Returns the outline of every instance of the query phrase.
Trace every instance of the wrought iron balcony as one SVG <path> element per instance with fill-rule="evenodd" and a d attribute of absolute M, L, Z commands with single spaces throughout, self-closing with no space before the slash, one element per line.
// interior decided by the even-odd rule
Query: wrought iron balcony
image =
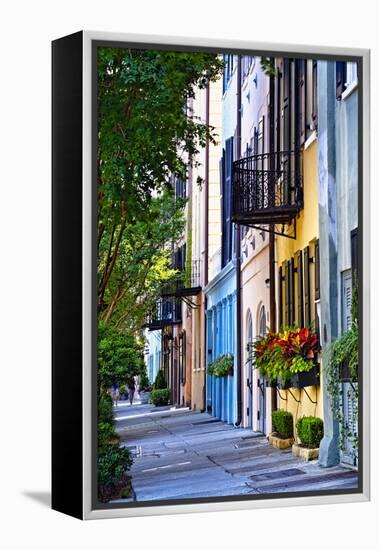
<path fill-rule="evenodd" d="M 200 260 L 195 260 L 190 263 L 190 265 L 185 266 L 188 268 L 181 271 L 174 280 L 164 286 L 161 292 L 161 296 L 166 297 L 171 296 L 184 297 L 197 295 L 201 290 L 201 264 Z"/>
<path fill-rule="evenodd" d="M 302 159 L 300 151 L 289 151 L 285 152 L 267 153 L 243 158 L 233 163 L 232 208 L 232 221 L 238 224 L 253 226 L 271 224 L 290 224 L 303 205 L 302 164 Z"/>
<path fill-rule="evenodd" d="M 152 310 L 147 315 L 145 325 L 150 331 L 162 329 L 166 326 L 174 325 L 180 323 L 182 320 L 182 307 L 181 300 L 174 297 L 165 297 L 159 299 Z"/>

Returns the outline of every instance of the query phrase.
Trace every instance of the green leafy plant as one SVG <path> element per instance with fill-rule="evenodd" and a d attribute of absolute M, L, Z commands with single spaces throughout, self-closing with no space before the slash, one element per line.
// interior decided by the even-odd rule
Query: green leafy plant
<path fill-rule="evenodd" d="M 293 375 L 300 372 L 309 372 L 315 365 L 315 359 L 318 349 L 318 341 L 317 336 L 311 328 L 301 328 L 294 326 L 292 327 L 285 327 L 279 332 L 270 332 L 266 335 L 262 337 L 258 337 L 252 344 L 249 352 L 253 354 L 255 368 L 257 368 L 262 376 L 267 376 L 271 382 L 276 382 L 279 378 L 284 383 L 288 382 Z"/>
<path fill-rule="evenodd" d="M 202 122 L 198 117 L 190 116 L 184 107 L 198 88 L 204 89 L 208 82 L 218 80 L 225 65 L 219 55 L 205 52 L 182 52 L 99 47 L 97 60 L 98 120 L 97 191 L 98 213 L 98 309 L 101 320 L 115 319 L 118 325 L 130 330 L 140 326 L 157 289 L 169 275 L 167 268 L 168 243 L 176 239 L 174 233 L 181 234 L 184 223 L 179 223 L 184 205 L 175 200 L 174 193 L 166 191 L 167 183 L 172 176 L 186 179 L 189 159 L 194 166 L 198 166 L 197 153 L 209 141 L 214 143 L 216 138 L 215 129 Z"/>
<path fill-rule="evenodd" d="M 155 390 L 167 389 L 167 384 L 165 379 L 164 374 L 162 370 L 159 370 L 156 376 L 156 378 L 153 386 Z"/>
<path fill-rule="evenodd" d="M 275 67 L 273 63 L 273 62 L 270 58 L 266 57 L 261 57 L 261 59 L 260 64 L 263 71 L 267 76 L 276 76 Z"/>
<path fill-rule="evenodd" d="M 122 385 L 119 390 L 120 394 L 125 395 L 127 394 L 128 390 L 127 391 L 127 387 L 126 385 Z"/>
<path fill-rule="evenodd" d="M 104 423 L 113 424 L 113 402 L 111 396 L 108 394 L 102 394 L 98 402 L 98 421 Z"/>
<path fill-rule="evenodd" d="M 141 391 L 142 390 L 144 390 L 150 386 L 150 384 L 146 369 L 146 364 L 142 369 L 141 371 L 139 383 Z"/>
<path fill-rule="evenodd" d="M 164 389 L 153 389 L 150 396 L 152 403 L 156 406 L 161 406 L 168 405 L 170 397 L 170 390 L 166 388 L 162 388 Z"/>
<path fill-rule="evenodd" d="M 132 376 L 140 374 L 145 367 L 142 354 L 143 348 L 137 341 L 136 337 L 121 330 L 109 323 L 101 322 L 98 325 L 98 345 L 97 349 L 98 371 L 98 388 L 100 393 L 105 393 L 109 387 L 120 384 Z"/>
<path fill-rule="evenodd" d="M 358 281 L 357 276 L 355 273 L 353 287 L 351 313 L 352 320 L 351 327 L 332 342 L 327 350 L 326 359 L 326 364 L 324 370 L 326 376 L 327 390 L 330 397 L 334 419 L 340 423 L 340 437 L 339 439 L 340 449 L 346 451 L 346 441 L 350 442 L 351 446 L 351 451 L 354 456 L 358 454 L 358 417 L 359 405 L 358 398 L 359 394 L 358 377 L 359 353 L 359 335 L 358 312 Z M 351 401 L 352 409 L 349 423 L 344 416 L 341 406 L 342 387 L 341 382 L 341 371 L 345 371 L 350 379 L 347 394 L 347 398 Z"/>
<path fill-rule="evenodd" d="M 310 416 L 305 416 L 298 419 L 296 423 L 296 431 L 299 438 L 302 444 L 310 448 L 318 448 L 323 437 L 324 433 L 323 427 L 323 423 L 322 419 L 316 417 Z"/>
<path fill-rule="evenodd" d="M 129 450 L 126 448 L 119 447 L 118 444 L 110 444 L 106 445 L 103 445 L 98 448 L 98 466 L 97 470 L 98 478 L 98 491 L 99 499 L 103 502 L 109 499 L 109 498 L 121 484 L 125 484 L 125 472 L 132 466 L 132 458 Z"/>
<path fill-rule="evenodd" d="M 103 447 L 112 441 L 117 443 L 118 437 L 115 432 L 113 425 L 107 422 L 99 422 L 97 430 L 98 440 L 98 448 Z"/>
<path fill-rule="evenodd" d="M 216 377 L 232 376 L 234 371 L 234 358 L 233 354 L 229 353 L 230 354 L 222 354 L 212 361 L 208 363 L 207 369 L 207 373 Z"/>
<path fill-rule="evenodd" d="M 272 412 L 272 424 L 273 432 L 275 432 L 281 437 L 285 439 L 293 437 L 293 417 L 291 413 L 283 410 L 277 410 Z"/>

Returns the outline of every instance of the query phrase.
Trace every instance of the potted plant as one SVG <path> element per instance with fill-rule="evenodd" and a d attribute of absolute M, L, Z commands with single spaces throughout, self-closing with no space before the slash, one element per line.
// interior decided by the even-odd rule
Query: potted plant
<path fill-rule="evenodd" d="M 267 377 L 271 385 L 276 385 L 282 389 L 286 389 L 290 387 L 302 387 L 318 383 L 317 368 L 316 360 L 318 348 L 318 342 L 317 335 L 309 328 L 300 328 L 295 326 L 285 328 L 276 333 L 270 331 L 266 336 L 257 338 L 253 345 L 254 361 L 255 367 L 259 369 L 260 374 Z"/>
<path fill-rule="evenodd" d="M 319 450 L 319 446 L 324 434 L 322 419 L 312 416 L 305 416 L 298 419 L 296 423 L 296 432 L 301 444 L 294 444 L 292 448 L 293 454 L 308 461 L 314 459 L 318 459 Z"/>
<path fill-rule="evenodd" d="M 234 359 L 233 354 L 229 353 L 230 354 L 222 354 L 212 361 L 208 363 L 207 370 L 207 374 L 212 375 L 218 378 L 228 376 L 233 376 L 234 370 Z"/>
<path fill-rule="evenodd" d="M 291 413 L 287 411 L 281 410 L 277 410 L 272 412 L 272 427 L 273 431 L 268 437 L 269 442 L 275 447 L 281 449 L 289 448 L 293 445 L 294 441 L 293 434 L 293 417 Z"/>
<path fill-rule="evenodd" d="M 156 406 L 165 406 L 169 404 L 170 398 L 170 391 L 167 387 L 167 384 L 162 370 L 159 370 L 156 377 L 150 396 L 151 402 Z"/>

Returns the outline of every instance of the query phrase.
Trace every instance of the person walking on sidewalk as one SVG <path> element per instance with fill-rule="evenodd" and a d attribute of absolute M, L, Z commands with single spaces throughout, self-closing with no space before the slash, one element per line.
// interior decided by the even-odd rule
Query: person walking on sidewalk
<path fill-rule="evenodd" d="M 120 397 L 120 394 L 118 386 L 113 386 L 111 392 L 111 394 L 114 406 L 118 406 L 118 402 Z"/>
<path fill-rule="evenodd" d="M 131 377 L 129 382 L 128 385 L 129 401 L 131 406 L 133 404 L 133 400 L 135 391 L 135 382 L 134 377 Z"/>

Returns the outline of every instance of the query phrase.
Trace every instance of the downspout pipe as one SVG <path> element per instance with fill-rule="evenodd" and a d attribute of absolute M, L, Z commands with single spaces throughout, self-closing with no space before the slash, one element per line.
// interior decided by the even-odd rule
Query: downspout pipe
<path fill-rule="evenodd" d="M 241 284 L 241 244 L 240 240 L 241 234 L 240 229 L 240 225 L 236 224 L 235 228 L 236 248 L 236 344 L 237 398 L 237 418 L 234 426 L 240 426 L 242 421 L 242 386 L 243 382 L 242 375 L 242 329 L 241 325 L 242 321 L 242 307 Z M 239 54 L 237 66 L 237 109 L 236 132 L 236 159 L 240 159 L 241 155 L 241 57 Z M 233 177 L 232 179 L 232 194 L 233 192 Z"/>

